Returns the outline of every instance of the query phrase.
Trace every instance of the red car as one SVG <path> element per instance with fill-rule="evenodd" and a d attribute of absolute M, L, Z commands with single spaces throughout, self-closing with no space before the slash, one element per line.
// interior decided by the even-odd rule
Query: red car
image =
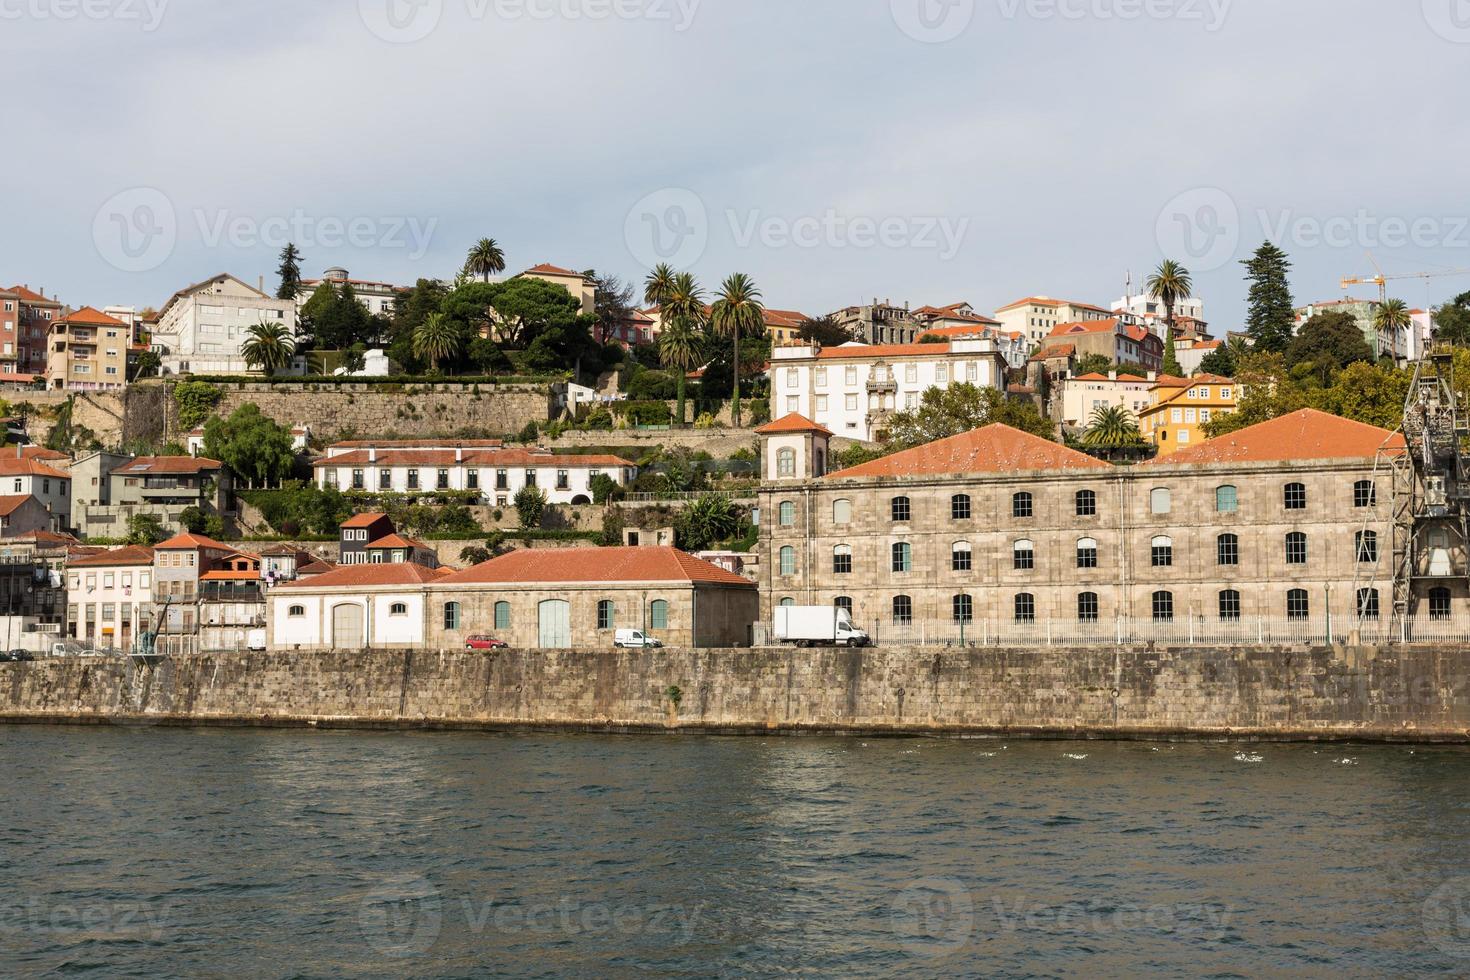
<path fill-rule="evenodd" d="M 470 651 L 486 650 L 509 649 L 509 643 L 490 637 L 482 636 L 475 636 L 468 639 L 466 643 L 466 649 Z"/>

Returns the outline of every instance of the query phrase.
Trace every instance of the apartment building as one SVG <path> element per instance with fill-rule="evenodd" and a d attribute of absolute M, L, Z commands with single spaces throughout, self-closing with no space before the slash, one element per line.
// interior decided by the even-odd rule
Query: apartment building
<path fill-rule="evenodd" d="M 306 303 L 322 284 L 327 283 L 339 290 L 346 285 L 350 285 L 357 300 L 369 313 L 390 318 L 395 315 L 399 297 L 409 289 L 389 283 L 351 278 L 347 269 L 339 267 L 326 269 L 321 279 L 303 279 L 295 298 L 298 308 Z"/>
<path fill-rule="evenodd" d="M 254 371 L 241 352 L 242 345 L 248 340 L 250 329 L 260 323 L 282 325 L 293 338 L 297 330 L 297 305 L 295 300 L 281 300 L 231 275 L 222 274 L 178 290 L 164 305 L 152 333 L 151 347 L 161 358 L 165 371 L 175 374 L 228 375 L 248 374 Z"/>
<path fill-rule="evenodd" d="M 1059 323 L 1045 336 L 1043 347 L 1065 344 L 1073 346 L 1078 359 L 1094 354 L 1107 357 L 1111 363 L 1136 365 L 1144 371 L 1158 372 L 1162 370 L 1165 348 L 1163 341 L 1145 328 L 1126 324 L 1118 316 L 1099 319 Z"/>
<path fill-rule="evenodd" d="M 1363 335 L 1364 340 L 1377 357 L 1387 357 L 1404 361 L 1416 347 L 1423 351 L 1425 344 L 1422 319 L 1415 322 L 1411 313 L 1411 326 L 1393 331 L 1380 331 L 1375 320 L 1380 307 L 1379 301 L 1350 298 L 1308 304 L 1295 310 L 1296 316 L 1295 330 L 1299 331 L 1306 322 L 1316 316 L 1328 313 L 1345 313 L 1352 317 Z"/>
<path fill-rule="evenodd" d="M 219 567 L 224 560 L 237 552 L 231 547 L 203 536 L 185 533 L 163 542 L 154 548 L 152 600 L 158 633 L 155 651 L 166 654 L 192 654 L 200 652 L 200 611 L 201 583 L 205 574 Z"/>
<path fill-rule="evenodd" d="M 130 326 L 91 307 L 56 318 L 50 325 L 48 357 L 45 374 L 47 387 L 52 390 L 92 391 L 123 389 L 128 382 L 128 360 L 132 342 L 132 332 Z"/>
<path fill-rule="evenodd" d="M 94 649 L 133 651 L 139 639 L 151 630 L 154 549 L 143 546 L 130 546 L 70 561 L 66 567 L 67 587 L 66 636 Z"/>
<path fill-rule="evenodd" d="M 198 608 L 199 635 L 198 642 L 200 651 L 234 651 L 250 649 L 264 649 L 265 601 L 265 583 L 262 576 L 262 559 L 258 556 L 236 551 L 214 561 L 199 577 Z"/>
<path fill-rule="evenodd" d="M 1060 325 L 1105 320 L 1113 316 L 1108 311 L 1094 305 L 1042 296 L 1033 296 L 1024 298 L 997 310 L 995 316 L 1004 331 L 1022 333 L 1033 348 L 1044 343 L 1052 332 Z"/>
<path fill-rule="evenodd" d="M 761 493 L 762 618 L 780 604 L 844 607 L 881 642 L 1044 641 L 1050 635 L 1110 640 L 1119 632 L 1165 640 L 1191 629 L 1236 630 L 1246 639 L 1341 635 L 1379 625 L 1392 613 L 1392 494 L 1375 465 L 1380 450 L 1402 451 L 1402 439 L 1387 431 L 1307 409 L 1140 466 L 1114 467 L 1057 444 L 998 424 L 821 477 L 812 465 L 827 443 L 820 433 L 765 435 L 767 458 L 789 453 L 793 467 L 769 466 Z M 1447 590 L 1428 597 L 1436 614 L 1466 599 Z"/>
<path fill-rule="evenodd" d="M 895 306 L 889 299 L 880 303 L 875 297 L 871 305 L 846 307 L 829 315 L 856 342 L 874 345 L 900 345 L 916 343 L 923 325 L 911 311 L 907 303 L 902 307 Z"/>
<path fill-rule="evenodd" d="M 593 482 L 604 475 L 620 486 L 628 486 L 638 477 L 636 465 L 619 457 L 600 455 L 558 455 L 547 449 L 506 448 L 497 444 L 437 444 L 433 442 L 409 443 L 399 441 L 357 448 L 334 447 L 312 464 L 317 486 L 356 492 L 430 496 L 447 493 L 473 494 L 477 502 L 502 508 L 513 505 L 515 495 L 526 486 L 537 487 L 551 504 L 591 505 L 594 498 Z"/>
<path fill-rule="evenodd" d="M 97 461 L 98 476 L 108 482 L 104 502 L 85 505 L 74 511 L 74 518 L 79 514 L 78 529 L 86 536 L 122 537 L 129 518 L 141 514 L 155 515 L 167 526 L 177 527 L 184 510 L 194 506 L 208 513 L 223 513 L 230 509 L 233 498 L 231 476 L 220 461 L 202 457 L 180 456 L 176 457 L 138 457 L 118 465 L 115 459 L 105 457 Z"/>
<path fill-rule="evenodd" d="M 1238 401 L 1238 389 L 1231 379 L 1210 375 L 1200 375 L 1187 379 L 1161 377 L 1153 388 L 1151 404 L 1138 414 L 1141 433 L 1145 439 L 1156 446 L 1160 457 L 1168 457 L 1205 441 L 1204 426 L 1219 416 L 1235 412 Z"/>
<path fill-rule="evenodd" d="M 48 524 L 40 529 L 56 532 L 68 531 L 71 526 L 71 478 L 69 474 L 36 459 L 25 456 L 20 446 L 0 456 L 0 493 L 15 497 L 34 497 L 48 514 Z"/>
<path fill-rule="evenodd" d="M 0 372 L 21 376 L 42 376 L 46 373 L 48 340 L 51 324 L 63 315 L 63 307 L 57 299 L 48 297 L 23 285 L 18 285 L 0 291 Z"/>
<path fill-rule="evenodd" d="M 798 346 L 772 349 L 771 418 L 799 414 L 830 429 L 836 435 L 863 441 L 875 441 L 882 437 L 889 419 L 898 412 L 917 409 L 926 390 L 962 382 L 1004 391 L 1007 363 L 992 340 L 958 340 L 951 343 L 883 345 L 846 344 L 839 347 Z"/>
<path fill-rule="evenodd" d="M 1149 328 L 1163 339 L 1163 327 L 1167 313 L 1163 300 L 1155 295 L 1130 295 L 1111 303 L 1111 315 L 1122 315 L 1127 322 L 1140 324 Z M 1191 323 L 1196 331 L 1208 338 L 1203 300 L 1198 297 L 1176 299 L 1173 309 L 1176 329 L 1186 322 Z"/>
<path fill-rule="evenodd" d="M 1156 377 L 1114 373 L 1093 373 L 1063 379 L 1056 384 L 1057 400 L 1061 407 L 1061 421 L 1067 427 L 1077 429 L 1086 428 L 1095 412 L 1109 408 L 1120 408 L 1129 412 L 1136 421 L 1153 402 L 1152 393 L 1156 383 Z"/>

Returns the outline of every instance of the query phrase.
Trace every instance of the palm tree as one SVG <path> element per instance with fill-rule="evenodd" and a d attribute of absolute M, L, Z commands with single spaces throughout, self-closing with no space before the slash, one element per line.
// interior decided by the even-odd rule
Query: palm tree
<path fill-rule="evenodd" d="M 710 320 L 716 332 L 733 335 L 734 355 L 732 362 L 733 384 L 733 421 L 736 428 L 741 426 L 740 377 L 740 333 L 743 328 L 748 335 L 759 335 L 764 329 L 764 315 L 760 292 L 751 278 L 744 273 L 735 273 L 725 280 L 711 309 Z"/>
<path fill-rule="evenodd" d="M 465 272 L 481 276 L 484 282 L 488 282 L 491 275 L 503 272 L 506 266 L 504 254 L 494 239 L 484 238 L 469 250 L 465 267 Z"/>
<path fill-rule="evenodd" d="M 1140 430 L 1131 413 L 1121 406 L 1106 406 L 1095 409 L 1089 421 L 1089 426 L 1082 438 L 1083 445 L 1096 448 L 1118 448 L 1135 445 L 1141 442 Z"/>
<path fill-rule="evenodd" d="M 649 305 L 659 307 L 661 312 L 673 293 L 676 282 L 676 275 L 673 269 L 666 263 L 661 263 L 654 268 L 644 280 L 644 300 Z"/>
<path fill-rule="evenodd" d="M 248 338 L 241 346 L 241 352 L 247 363 L 271 375 L 288 366 L 295 351 L 295 342 L 290 332 L 283 323 L 260 322 L 248 328 Z"/>
<path fill-rule="evenodd" d="M 1381 335 L 1387 333 L 1393 337 L 1392 350 L 1397 351 L 1404 348 L 1398 342 L 1398 332 L 1412 327 L 1413 318 L 1404 300 L 1398 299 L 1386 299 L 1378 307 L 1374 315 L 1374 327 L 1380 335 L 1379 350 L 1374 352 L 1375 357 L 1382 353 L 1382 344 Z"/>
<path fill-rule="evenodd" d="M 673 276 L 669 290 L 662 293 L 661 318 L 663 326 L 658 341 L 660 358 L 663 364 L 676 371 L 679 425 L 686 424 L 685 389 L 688 371 L 699 361 L 703 352 L 700 336 L 706 317 L 702 291 L 693 276 L 687 272 Z"/>
<path fill-rule="evenodd" d="M 1166 320 L 1171 342 L 1174 334 L 1175 318 L 1174 313 L 1175 305 L 1179 300 L 1192 298 L 1192 278 L 1190 272 L 1183 266 L 1171 259 L 1166 259 L 1148 279 L 1145 285 L 1150 294 L 1158 296 L 1165 306 Z"/>
<path fill-rule="evenodd" d="M 437 373 L 441 361 L 453 357 L 459 350 L 462 340 L 460 333 L 455 324 L 440 311 L 430 315 L 413 333 L 413 350 L 417 357 L 426 358 L 430 361 L 432 370 Z"/>

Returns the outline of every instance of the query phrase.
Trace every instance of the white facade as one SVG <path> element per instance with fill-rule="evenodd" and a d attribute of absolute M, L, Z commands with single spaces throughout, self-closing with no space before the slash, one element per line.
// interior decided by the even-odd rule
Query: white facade
<path fill-rule="evenodd" d="M 1128 314 L 1141 324 L 1147 327 L 1159 337 L 1166 340 L 1164 324 L 1167 312 L 1161 298 L 1149 295 L 1136 295 L 1117 300 L 1111 305 L 1114 314 Z M 1186 317 L 1200 322 L 1202 329 L 1205 322 L 1203 300 L 1197 296 L 1186 299 L 1176 299 L 1173 312 L 1176 322 Z"/>
<path fill-rule="evenodd" d="M 241 347 L 249 338 L 249 329 L 261 322 L 283 324 L 293 338 L 297 332 L 297 306 L 295 301 L 277 299 L 227 274 L 183 289 L 170 298 L 160 315 L 152 336 L 152 349 L 160 355 L 165 371 L 176 374 L 240 374 L 253 372 L 241 353 Z"/>
<path fill-rule="evenodd" d="M 304 305 L 323 282 L 330 282 L 339 287 L 344 284 L 350 284 L 357 300 L 369 313 L 389 317 L 394 316 L 398 297 L 404 288 L 388 283 L 351 279 L 347 270 L 339 267 L 325 270 L 323 279 L 303 280 L 297 295 L 297 305 Z"/>
<path fill-rule="evenodd" d="M 71 526 L 71 477 L 35 460 L 7 458 L 0 461 L 0 496 L 33 496 L 51 513 L 50 531 L 63 531 Z"/>
<path fill-rule="evenodd" d="M 797 413 L 829 429 L 834 435 L 871 442 L 885 418 L 893 413 L 916 409 L 926 391 L 960 382 L 1004 391 L 1006 360 L 992 340 L 961 340 L 948 344 L 873 346 L 854 344 L 823 350 L 812 347 L 775 348 L 772 354 L 772 419 Z"/>
<path fill-rule="evenodd" d="M 330 590 L 309 594 L 298 588 L 273 590 L 268 597 L 268 632 L 271 649 L 321 649 L 377 647 L 404 648 L 422 647 L 425 634 L 425 594 L 422 584 Z M 351 613 L 339 607 L 355 607 Z"/>
<path fill-rule="evenodd" d="M 1094 412 L 1102 408 L 1119 407 L 1127 410 L 1137 421 L 1143 410 L 1152 404 L 1153 380 L 1142 377 L 1092 374 L 1066 379 L 1060 382 L 1063 423 L 1069 427 L 1086 428 Z"/>
<path fill-rule="evenodd" d="M 593 500 L 592 481 L 603 474 L 621 486 L 628 486 L 637 478 L 637 466 L 613 456 L 559 456 L 550 453 L 517 449 L 379 449 L 371 447 L 342 453 L 331 452 L 314 464 L 315 481 L 320 488 L 333 486 L 341 490 L 406 495 L 445 492 L 478 492 L 480 503 L 502 507 L 513 506 L 515 494 L 528 485 L 539 488 L 550 504 L 590 504 Z"/>
<path fill-rule="evenodd" d="M 151 585 L 152 567 L 148 562 L 110 566 L 86 565 L 69 569 L 67 573 L 68 622 L 74 625 L 74 637 L 104 649 L 128 649 L 148 621 L 152 605 Z"/>

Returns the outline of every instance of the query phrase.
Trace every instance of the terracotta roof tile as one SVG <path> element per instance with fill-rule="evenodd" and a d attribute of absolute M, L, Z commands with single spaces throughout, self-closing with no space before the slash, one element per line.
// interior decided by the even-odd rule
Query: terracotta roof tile
<path fill-rule="evenodd" d="M 9 456 L 0 456 L 0 477 L 31 476 L 38 476 L 65 480 L 69 480 L 70 476 L 32 458 L 17 458 Z"/>
<path fill-rule="evenodd" d="M 126 324 L 92 307 L 85 307 L 56 321 L 60 323 L 77 324 L 81 325 L 125 328 Z"/>
<path fill-rule="evenodd" d="M 426 545 L 416 540 L 407 538 L 398 534 L 393 534 L 369 543 L 366 547 L 370 549 L 388 549 L 401 548 L 406 549 L 410 548 L 432 550 Z"/>
<path fill-rule="evenodd" d="M 1278 462 L 1294 460 L 1374 459 L 1381 450 L 1402 452 L 1406 447 L 1402 436 L 1384 429 L 1310 409 L 1303 410 L 1246 428 L 1141 465 L 1182 465 L 1216 463 Z"/>
<path fill-rule="evenodd" d="M 521 550 L 494 559 L 476 567 L 444 578 L 446 584 L 456 585 L 533 583 L 694 582 L 754 587 L 748 580 L 711 563 L 670 547 L 614 548 L 582 548 L 558 550 Z"/>
<path fill-rule="evenodd" d="M 1060 301 L 1046 297 L 1031 296 L 1014 302 L 998 309 L 997 313 L 1003 312 L 1020 307 L 1033 305 L 1054 308 L 1058 307 L 1063 304 Z"/>
<path fill-rule="evenodd" d="M 355 515 L 342 523 L 340 528 L 356 529 L 367 528 L 376 523 L 387 518 L 388 514 L 373 512 L 368 512 Z"/>
<path fill-rule="evenodd" d="M 286 589 L 353 588 L 419 585 L 438 580 L 442 576 L 436 571 L 419 565 L 418 564 L 368 564 L 340 566 L 321 574 L 310 574 L 308 578 L 282 584 L 277 588 Z M 307 566 L 313 572 L 316 566 Z"/>
<path fill-rule="evenodd" d="M 260 581 L 260 570 L 213 570 L 200 575 L 201 581 Z"/>
<path fill-rule="evenodd" d="M 785 433 L 797 433 L 813 431 L 832 436 L 831 430 L 797 413 L 792 413 L 780 419 L 757 428 L 755 432 L 760 435 L 769 435 Z"/>
<path fill-rule="evenodd" d="M 30 495 L 8 495 L 4 496 L 0 496 L 0 516 L 8 516 L 16 511 L 28 501 L 38 499 Z"/>
<path fill-rule="evenodd" d="M 152 565 L 154 558 L 154 548 L 135 545 L 125 547 L 69 562 L 68 568 L 130 565 Z"/>
<path fill-rule="evenodd" d="M 948 344 L 918 344 L 864 345 L 854 343 L 831 348 L 823 348 L 818 355 L 819 359 L 876 358 L 888 358 L 908 356 L 936 355 L 950 353 L 952 347 Z"/>
<path fill-rule="evenodd" d="M 202 457 L 179 456 L 169 457 L 139 457 L 113 472 L 127 475 L 180 474 L 193 474 L 222 469 L 223 464 L 219 461 Z"/>
<path fill-rule="evenodd" d="M 546 263 L 543 263 L 526 270 L 526 274 L 565 276 L 585 278 L 582 273 L 566 269 Z"/>
<path fill-rule="evenodd" d="M 1110 465 L 1057 443 L 1001 424 L 996 424 L 928 444 L 829 475 L 828 480 L 852 478 L 936 476 L 1060 469 L 1111 469 Z"/>
<path fill-rule="evenodd" d="M 361 449 L 315 460 L 312 465 L 317 468 L 355 466 L 442 466 L 465 465 L 492 467 L 542 466 L 547 467 L 632 467 L 634 463 L 616 456 L 606 455 L 560 455 L 521 449 L 481 450 L 465 450 L 460 460 L 456 460 L 457 450 L 423 449 L 376 450 Z"/>
<path fill-rule="evenodd" d="M 234 550 L 230 546 L 201 535 L 189 533 L 182 533 L 155 546 L 155 550 L 211 549 L 230 552 Z"/>

